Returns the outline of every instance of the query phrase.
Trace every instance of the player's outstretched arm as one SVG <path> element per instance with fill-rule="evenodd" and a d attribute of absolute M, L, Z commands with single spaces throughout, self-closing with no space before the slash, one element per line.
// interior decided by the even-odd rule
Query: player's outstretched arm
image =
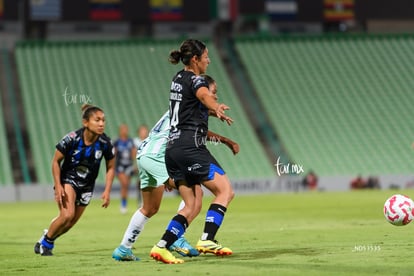
<path fill-rule="evenodd" d="M 223 116 L 225 116 L 232 121 L 231 118 L 225 115 L 225 110 L 229 110 L 230 108 L 226 105 L 222 103 L 218 103 L 215 97 L 210 92 L 206 87 L 202 87 L 198 89 L 196 93 L 196 97 L 200 100 L 202 104 L 208 108 L 209 110 L 214 112 L 219 119 L 226 118 Z"/>
<path fill-rule="evenodd" d="M 226 115 L 221 115 L 223 116 L 219 119 L 223 122 L 227 122 L 228 125 L 231 125 L 234 121 L 234 120 Z M 218 117 L 214 111 L 210 110 L 209 112 L 209 116 L 212 116 L 218 118 Z"/>
<path fill-rule="evenodd" d="M 238 144 L 232 140 L 226 137 L 220 135 L 211 131 L 208 131 L 207 136 L 207 138 L 209 141 L 220 142 L 224 143 L 227 147 L 228 146 L 235 156 L 238 152 L 239 152 L 240 148 Z"/>

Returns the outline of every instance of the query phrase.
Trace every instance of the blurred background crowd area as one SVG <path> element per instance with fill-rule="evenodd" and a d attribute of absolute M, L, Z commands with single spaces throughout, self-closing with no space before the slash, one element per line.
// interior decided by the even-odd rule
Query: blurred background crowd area
<path fill-rule="evenodd" d="M 99 38 L 164 37 L 178 37 L 193 34 L 215 37 L 222 35 L 308 33 L 343 32 L 409 32 L 413 30 L 414 2 L 402 0 L 389 1 L 383 0 L 370 1 L 348 0 L 180 0 L 16 0 L 0 0 L 0 34 L 4 45 L 6 38 L 13 46 L 13 41 L 20 39 L 84 39 Z"/>

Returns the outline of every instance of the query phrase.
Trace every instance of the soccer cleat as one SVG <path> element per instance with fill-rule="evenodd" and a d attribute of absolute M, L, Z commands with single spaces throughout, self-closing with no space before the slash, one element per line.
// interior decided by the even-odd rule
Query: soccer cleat
<path fill-rule="evenodd" d="M 35 254 L 40 254 L 40 248 L 42 239 L 43 241 L 44 235 L 46 235 L 48 231 L 48 229 L 44 229 L 43 232 L 42 236 L 41 236 L 36 244 L 35 243 L 34 250 Z"/>
<path fill-rule="evenodd" d="M 196 247 L 199 252 L 202 253 L 207 254 L 205 253 L 210 253 L 214 254 L 218 256 L 230 255 L 232 254 L 232 250 L 226 247 L 221 246 L 217 241 L 205 240 L 199 240 L 197 243 Z"/>
<path fill-rule="evenodd" d="M 138 257 L 134 256 L 131 249 L 129 248 L 127 248 L 122 245 L 121 245 L 115 249 L 112 254 L 112 258 L 118 261 L 139 261 L 140 259 Z"/>
<path fill-rule="evenodd" d="M 199 254 L 198 250 L 191 246 L 186 239 L 182 236 L 173 243 L 169 248 L 170 251 L 175 251 L 181 255 L 182 256 L 186 257 L 186 256 L 190 257 L 194 257 L 199 255 Z"/>
<path fill-rule="evenodd" d="M 40 250 L 40 255 L 43 256 L 53 256 L 52 249 L 46 247 L 41 244 L 40 243 L 39 252 Z"/>
<path fill-rule="evenodd" d="M 123 214 L 127 214 L 128 211 L 126 207 L 121 207 L 120 209 L 120 213 Z"/>
<path fill-rule="evenodd" d="M 35 254 L 40 254 L 40 246 L 41 246 L 40 242 L 36 242 L 35 247 L 34 245 L 34 250 Z"/>
<path fill-rule="evenodd" d="M 176 258 L 169 250 L 165 248 L 161 248 L 156 245 L 152 248 L 152 249 L 150 253 L 150 257 L 156 260 L 156 261 L 160 261 L 167 264 L 179 264 L 184 263 L 184 260 Z"/>

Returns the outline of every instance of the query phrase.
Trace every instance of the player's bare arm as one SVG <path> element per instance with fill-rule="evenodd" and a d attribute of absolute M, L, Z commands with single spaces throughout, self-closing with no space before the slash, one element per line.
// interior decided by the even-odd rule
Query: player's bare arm
<path fill-rule="evenodd" d="M 222 103 L 218 103 L 215 97 L 210 92 L 206 87 L 202 87 L 198 89 L 196 93 L 196 97 L 200 100 L 203 105 L 205 106 L 210 110 L 214 112 L 219 119 L 226 118 L 223 116 L 226 116 L 228 121 L 229 120 L 233 121 L 232 120 L 231 118 L 225 115 L 225 110 L 229 110 L 230 109 L 227 105 Z"/>
<path fill-rule="evenodd" d="M 101 197 L 103 202 L 102 205 L 102 207 L 106 208 L 109 206 L 110 202 L 110 194 L 114 177 L 115 175 L 115 158 L 113 158 L 111 159 L 106 161 L 106 176 L 105 178 L 106 182 L 105 189 Z"/>
<path fill-rule="evenodd" d="M 220 135 L 211 131 L 208 131 L 207 135 L 207 139 L 210 141 L 218 141 L 223 143 L 230 148 L 230 151 L 231 149 L 234 155 L 235 155 L 239 152 L 240 148 L 238 144 L 232 140 L 226 137 Z"/>
<path fill-rule="evenodd" d="M 62 199 L 65 195 L 64 189 L 61 182 L 61 170 L 60 165 L 63 159 L 64 159 L 64 155 L 58 150 L 55 150 L 55 153 L 52 160 L 52 172 L 54 183 L 55 200 L 58 204 L 62 204 Z"/>

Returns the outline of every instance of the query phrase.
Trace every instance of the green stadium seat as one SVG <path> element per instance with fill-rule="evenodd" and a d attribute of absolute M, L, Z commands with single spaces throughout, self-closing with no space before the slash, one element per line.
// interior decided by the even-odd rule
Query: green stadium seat
<path fill-rule="evenodd" d="M 299 163 L 321 175 L 390 174 L 411 174 L 413 150 L 409 147 L 414 137 L 414 131 L 409 122 L 414 118 L 414 110 L 411 105 L 414 99 L 412 91 L 414 80 L 410 74 L 414 69 L 414 54 L 411 50 L 414 44 L 414 36 L 409 35 L 401 36 L 366 36 L 295 37 L 256 39 L 237 39 L 236 46 L 264 106 L 272 121 L 273 126 L 294 162 Z"/>
<path fill-rule="evenodd" d="M 0 99 L 0 149 L 2 153 L 0 157 L 0 186 L 8 185 L 12 185 L 13 183 L 12 168 L 10 158 L 10 154 L 6 132 L 5 120 L 3 116 L 3 112 L 1 98 Z M 1 91 L 0 91 L 1 94 L 3 92 Z"/>
<path fill-rule="evenodd" d="M 168 98 L 170 81 L 174 73 L 183 67 L 180 65 L 174 66 L 168 63 L 167 57 L 171 49 L 178 48 L 182 41 L 168 40 L 164 41 L 142 40 L 106 42 L 78 42 L 20 43 L 16 49 L 16 60 L 25 110 L 29 128 L 29 134 L 39 183 L 52 183 L 50 164 L 55 145 L 67 131 L 81 127 L 80 98 L 83 95 L 91 98 L 92 103 L 104 108 L 107 119 L 107 134 L 113 139 L 117 138 L 118 125 L 124 123 L 130 126 L 130 136 L 135 136 L 137 127 L 143 123 L 151 127 L 169 107 Z M 241 153 L 235 158 L 230 151 L 221 149 L 223 146 L 208 145 L 211 150 L 231 178 L 236 179 L 264 177 L 263 178 L 275 177 L 274 166 L 267 160 L 266 155 L 256 136 L 255 132 L 242 108 L 236 92 L 232 87 L 216 50 L 211 43 L 209 54 L 212 61 L 208 71 L 218 81 L 220 101 L 224 102 L 233 108 L 227 113 L 235 119 L 234 125 L 230 127 L 211 118 L 211 130 L 234 139 L 241 145 Z M 65 101 L 65 92 L 77 97 L 75 101 L 69 103 Z M 97 182 L 103 183 L 103 169 Z"/>

